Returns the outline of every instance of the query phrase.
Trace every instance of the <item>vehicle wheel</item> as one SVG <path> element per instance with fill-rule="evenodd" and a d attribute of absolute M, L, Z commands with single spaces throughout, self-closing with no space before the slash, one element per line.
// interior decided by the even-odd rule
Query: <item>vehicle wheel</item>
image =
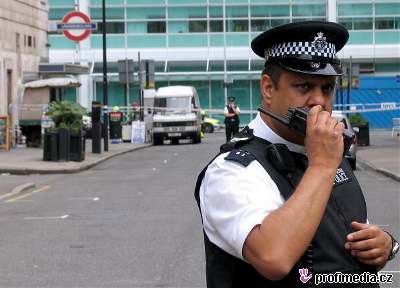
<path fill-rule="evenodd" d="M 175 139 L 171 139 L 171 143 L 174 145 L 178 145 L 179 143 L 179 139 L 177 138 L 173 138 Z"/>
<path fill-rule="evenodd" d="M 212 125 L 209 123 L 205 123 L 204 125 L 203 132 L 206 133 L 212 133 L 214 132 L 214 128 L 213 125 Z"/>
<path fill-rule="evenodd" d="M 162 145 L 163 143 L 163 139 L 159 137 L 155 136 L 153 136 L 153 144 L 156 145 Z"/>
<path fill-rule="evenodd" d="M 352 169 L 352 170 L 356 170 L 356 159 L 348 159 L 350 165 Z"/>
<path fill-rule="evenodd" d="M 194 144 L 198 144 L 201 143 L 201 135 L 199 132 L 197 135 L 196 133 L 193 137 L 193 142 Z"/>

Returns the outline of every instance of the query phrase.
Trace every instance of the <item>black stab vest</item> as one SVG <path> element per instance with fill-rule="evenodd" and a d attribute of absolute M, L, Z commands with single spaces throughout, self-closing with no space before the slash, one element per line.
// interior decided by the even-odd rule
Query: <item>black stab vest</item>
<path fill-rule="evenodd" d="M 323 217 L 310 246 L 312 255 L 312 273 L 332 273 L 336 272 L 349 273 L 359 273 L 368 272 L 376 274 L 376 268 L 362 264 L 348 252 L 344 248 L 346 235 L 352 231 L 350 224 L 352 221 L 365 222 L 367 218 L 367 214 L 365 200 L 359 184 L 345 158 L 341 164 L 336 174 L 334 186 Z M 308 250 L 285 278 L 278 281 L 272 281 L 267 279 L 260 274 L 249 264 L 225 252 L 210 241 L 204 232 L 204 237 L 206 260 L 206 275 L 208 288 L 243 288 L 247 287 L 256 288 L 318 287 L 353 288 L 377 288 L 379 284 L 320 284 L 314 287 L 311 281 L 305 284 L 299 281 L 298 269 L 310 266 L 309 259 L 306 258 Z M 266 148 L 270 143 L 260 138 L 253 136 L 251 130 L 246 128 L 240 132 L 243 141 L 229 142 L 221 147 L 221 152 L 202 170 L 197 179 L 195 191 L 195 198 L 200 209 L 199 189 L 209 164 L 220 154 L 235 149 L 249 152 L 263 167 L 274 181 L 285 200 L 291 196 L 295 189 L 296 185 L 289 176 L 281 174 L 267 159 Z M 297 183 L 306 169 L 296 160 L 296 169 L 292 176 Z M 297 158 L 297 153 L 293 153 L 293 157 Z"/>
<path fill-rule="evenodd" d="M 225 124 L 228 123 L 239 123 L 239 117 L 236 113 L 234 116 L 229 117 L 225 117 Z M 228 105 L 226 105 L 226 109 L 227 108 L 229 113 L 234 113 L 233 109 Z"/>

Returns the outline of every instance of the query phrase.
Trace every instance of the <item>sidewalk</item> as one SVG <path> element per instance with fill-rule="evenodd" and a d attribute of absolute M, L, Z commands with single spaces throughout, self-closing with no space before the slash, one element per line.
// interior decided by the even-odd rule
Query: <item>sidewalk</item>
<path fill-rule="evenodd" d="M 71 161 L 65 162 L 57 162 L 43 161 L 43 149 L 37 148 L 16 148 L 9 151 L 0 150 L 0 173 L 6 173 L 23 175 L 30 174 L 45 174 L 68 173 L 74 173 L 88 169 L 102 162 L 115 156 L 146 147 L 151 146 L 151 144 L 133 144 L 129 143 L 115 144 L 109 144 L 109 151 L 98 154 L 93 154 L 91 141 L 87 139 L 86 144 L 86 149 L 85 160 L 81 162 L 75 162 Z"/>
<path fill-rule="evenodd" d="M 109 151 L 98 154 L 91 153 L 91 142 L 87 140 L 86 147 L 85 161 L 81 162 L 52 162 L 42 161 L 43 153 L 42 149 L 34 148 L 16 148 L 7 152 L 0 149 L 0 173 L 21 174 L 44 174 L 67 173 L 74 173 L 88 169 L 112 157 L 135 150 L 150 146 L 152 144 L 133 144 L 129 143 L 117 144 L 109 144 Z M 370 146 L 359 146 L 357 154 L 357 165 L 372 169 L 396 180 L 400 182 L 400 136 L 391 137 L 391 130 L 370 130 Z"/>
<path fill-rule="evenodd" d="M 358 146 L 357 157 L 358 164 L 362 167 L 367 167 L 394 179 L 400 182 L 400 137 L 395 135 L 393 138 L 391 130 L 383 130 L 377 129 L 375 130 L 370 130 L 370 146 Z"/>

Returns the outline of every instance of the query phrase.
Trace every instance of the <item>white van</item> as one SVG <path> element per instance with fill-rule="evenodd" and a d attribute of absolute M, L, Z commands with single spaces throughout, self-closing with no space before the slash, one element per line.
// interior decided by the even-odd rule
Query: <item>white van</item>
<path fill-rule="evenodd" d="M 199 98 L 196 89 L 191 86 L 170 86 L 166 87 L 160 87 L 157 91 L 154 102 L 153 127 L 153 139 L 154 145 L 161 145 L 165 139 L 170 139 L 173 144 L 178 144 L 180 139 L 192 139 L 194 144 L 201 143 L 201 118 Z"/>

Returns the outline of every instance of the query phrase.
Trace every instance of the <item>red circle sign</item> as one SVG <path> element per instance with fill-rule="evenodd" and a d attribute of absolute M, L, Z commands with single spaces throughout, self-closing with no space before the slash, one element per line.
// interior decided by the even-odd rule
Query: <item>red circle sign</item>
<path fill-rule="evenodd" d="M 86 23 L 90 23 L 90 18 L 85 14 L 79 11 L 73 11 L 66 14 L 63 19 L 63 24 L 73 24 Z M 71 40 L 76 41 L 81 41 L 85 39 L 90 35 L 91 31 L 92 30 L 86 29 L 72 29 L 68 30 L 64 30 L 63 32 L 66 37 Z M 74 31 L 75 33 L 71 32 Z"/>

